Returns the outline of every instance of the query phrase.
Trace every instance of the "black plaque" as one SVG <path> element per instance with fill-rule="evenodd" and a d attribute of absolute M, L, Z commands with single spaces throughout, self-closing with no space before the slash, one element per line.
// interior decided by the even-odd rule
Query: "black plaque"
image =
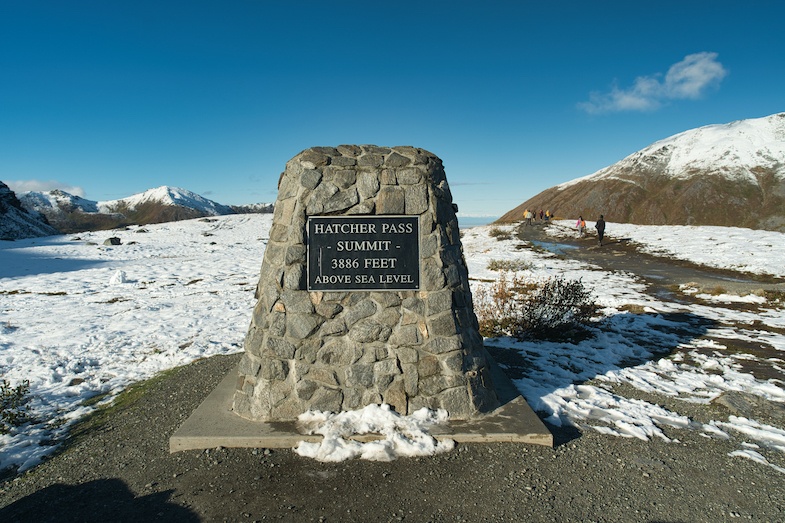
<path fill-rule="evenodd" d="M 343 216 L 339 217 L 308 217 L 308 291 L 351 291 L 355 290 L 372 291 L 418 290 L 420 274 L 419 251 L 419 220 L 417 216 Z"/>

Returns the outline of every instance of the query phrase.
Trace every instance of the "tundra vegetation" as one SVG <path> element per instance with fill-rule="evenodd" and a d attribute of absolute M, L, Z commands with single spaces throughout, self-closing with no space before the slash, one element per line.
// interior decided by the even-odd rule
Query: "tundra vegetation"
<path fill-rule="evenodd" d="M 586 327 L 597 314 L 598 308 L 594 297 L 581 280 L 570 280 L 563 277 L 554 277 L 538 283 L 528 282 L 520 275 L 501 272 L 498 280 L 489 285 L 480 286 L 475 294 L 475 311 L 478 318 L 481 334 L 486 337 L 510 336 L 520 340 L 528 338 L 541 339 L 567 339 L 580 337 L 586 333 Z"/>
<path fill-rule="evenodd" d="M 12 428 L 20 426 L 30 420 L 30 417 L 27 410 L 27 404 L 30 398 L 29 393 L 30 392 L 29 381 L 26 380 L 13 387 L 9 381 L 3 379 L 0 383 L 0 434 L 8 434 Z"/>

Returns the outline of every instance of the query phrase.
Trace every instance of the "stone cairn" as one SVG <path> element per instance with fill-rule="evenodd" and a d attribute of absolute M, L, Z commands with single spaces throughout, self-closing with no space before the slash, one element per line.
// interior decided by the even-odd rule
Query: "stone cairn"
<path fill-rule="evenodd" d="M 309 410 L 339 412 L 385 402 L 402 414 L 410 414 L 421 407 L 446 409 L 452 419 L 466 419 L 494 409 L 499 403 L 493 387 L 472 301 L 455 210 L 441 160 L 431 153 L 414 147 L 345 146 L 309 148 L 290 160 L 280 178 L 270 237 L 265 251 L 256 295 L 257 301 L 246 338 L 233 404 L 234 411 L 242 417 L 263 421 L 288 421 Z M 403 215 L 420 217 L 420 290 L 392 291 L 306 291 L 307 220 L 309 216 L 352 216 Z"/>

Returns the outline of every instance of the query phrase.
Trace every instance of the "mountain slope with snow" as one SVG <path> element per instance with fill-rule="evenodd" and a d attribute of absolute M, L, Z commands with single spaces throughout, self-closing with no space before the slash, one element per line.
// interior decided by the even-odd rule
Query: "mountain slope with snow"
<path fill-rule="evenodd" d="M 57 230 L 48 224 L 41 214 L 25 209 L 14 193 L 6 184 L 0 181 L 0 240 L 10 240 L 30 238 L 57 234 Z"/>
<path fill-rule="evenodd" d="M 719 225 L 785 231 L 785 112 L 762 118 L 742 120 L 723 125 L 711 125 L 687 131 L 656 142 L 610 166 L 589 175 L 559 185 L 542 192 L 503 216 L 501 221 L 520 220 L 524 209 L 552 209 L 559 216 L 571 218 L 596 218 L 600 213 L 615 221 L 655 225 Z"/>
<path fill-rule="evenodd" d="M 34 210 L 42 213 L 59 212 L 71 212 L 75 211 L 88 212 L 98 212 L 98 206 L 97 202 L 85 199 L 58 189 L 50 191 L 40 192 L 36 191 L 26 192 L 19 195 L 19 199 L 23 206 L 29 210 Z"/>

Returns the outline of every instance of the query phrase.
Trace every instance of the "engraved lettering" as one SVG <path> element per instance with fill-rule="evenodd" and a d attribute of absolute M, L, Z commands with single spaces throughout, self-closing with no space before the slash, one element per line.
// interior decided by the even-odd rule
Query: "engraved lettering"
<path fill-rule="evenodd" d="M 364 261 L 364 269 L 394 269 L 396 265 L 397 258 L 366 258 Z"/>
<path fill-rule="evenodd" d="M 390 249 L 391 240 L 361 241 L 350 240 L 346 241 L 338 241 L 336 248 L 339 251 L 389 251 Z"/>

